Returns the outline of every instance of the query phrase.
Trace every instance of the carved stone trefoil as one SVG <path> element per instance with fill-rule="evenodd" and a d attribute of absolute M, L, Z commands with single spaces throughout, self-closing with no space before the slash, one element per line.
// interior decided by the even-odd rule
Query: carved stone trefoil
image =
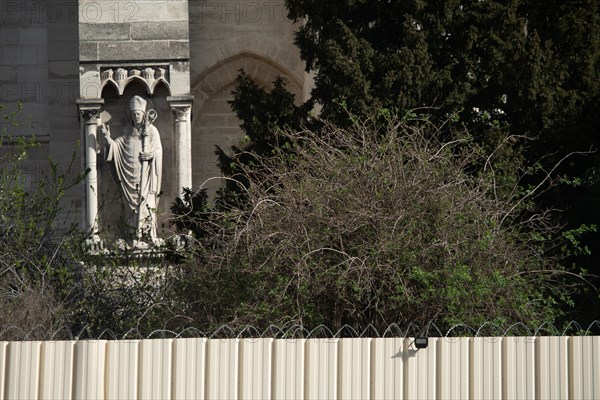
<path fill-rule="evenodd" d="M 123 95 L 126 87 L 130 83 L 134 80 L 144 85 L 147 91 L 148 95 L 153 95 L 155 89 L 160 82 L 164 83 L 170 91 L 170 84 L 168 76 L 168 72 L 165 68 L 151 66 L 147 66 L 143 68 L 137 67 L 122 68 L 124 67 L 113 68 L 109 67 L 102 68 L 100 73 L 101 81 L 101 87 L 103 88 L 108 84 L 112 84 L 116 89 L 119 95 Z"/>

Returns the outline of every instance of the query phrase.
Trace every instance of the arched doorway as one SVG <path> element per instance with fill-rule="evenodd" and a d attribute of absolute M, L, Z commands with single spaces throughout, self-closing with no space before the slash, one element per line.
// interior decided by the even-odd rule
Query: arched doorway
<path fill-rule="evenodd" d="M 194 189 L 206 188 L 209 198 L 213 198 L 222 181 L 215 153 L 216 145 L 227 152 L 232 146 L 238 144 L 243 137 L 240 127 L 241 122 L 232 110 L 229 103 L 232 99 L 232 91 L 235 87 L 235 80 L 241 68 L 264 87 L 269 88 L 274 80 L 279 76 L 283 77 L 287 87 L 299 100 L 302 93 L 302 83 L 297 81 L 292 74 L 279 65 L 264 57 L 250 53 L 242 53 L 217 64 L 202 75 L 192 90 L 195 100 L 195 110 L 192 125 L 192 153 L 193 185 Z"/>

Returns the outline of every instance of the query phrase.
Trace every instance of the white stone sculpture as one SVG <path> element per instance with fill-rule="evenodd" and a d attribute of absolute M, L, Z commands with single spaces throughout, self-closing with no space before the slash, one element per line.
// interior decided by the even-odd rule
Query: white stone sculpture
<path fill-rule="evenodd" d="M 134 249 L 150 249 L 147 239 L 155 246 L 162 246 L 162 240 L 158 238 L 156 215 L 161 188 L 162 166 L 162 147 L 159 133 L 156 127 L 152 124 L 157 117 L 156 110 L 147 110 L 147 100 L 137 95 L 130 98 L 129 109 L 131 113 L 131 124 L 125 128 L 122 136 L 112 139 L 108 125 L 102 124 L 100 129 L 105 138 L 105 161 L 113 162 L 117 178 L 127 207 L 130 211 L 128 218 L 128 225 L 135 234 L 133 244 Z"/>

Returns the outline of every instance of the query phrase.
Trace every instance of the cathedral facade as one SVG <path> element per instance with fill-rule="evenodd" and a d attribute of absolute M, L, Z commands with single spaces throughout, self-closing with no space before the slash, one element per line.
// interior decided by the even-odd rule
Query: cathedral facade
<path fill-rule="evenodd" d="M 9 111 L 22 103 L 21 124 L 9 130 L 16 135 L 34 135 L 42 144 L 32 152 L 25 168 L 29 185 L 33 185 L 43 173 L 48 157 L 66 169 L 75 154 L 78 170 L 88 170 L 84 182 L 67 196 L 68 206 L 84 228 L 116 238 L 124 234 L 119 224 L 126 220 L 127 201 L 123 198 L 123 176 L 129 176 L 134 189 L 148 184 L 147 178 L 137 181 L 160 161 L 159 176 L 152 181 L 160 183 L 157 205 L 159 231 L 165 231 L 165 215 L 183 187 L 205 188 L 212 195 L 221 183 L 214 146 L 227 148 L 241 140 L 240 122 L 228 104 L 239 70 L 243 69 L 258 82 L 267 87 L 280 75 L 299 103 L 306 99 L 312 86 L 311 76 L 306 73 L 293 39 L 297 26 L 288 19 L 284 1 L 210 0 L 102 0 L 18 1 L 2 0 L 1 6 L 0 43 L 0 103 Z M 115 160 L 109 157 L 107 150 L 113 140 L 138 131 L 142 133 L 134 158 L 145 149 L 154 136 L 161 137 L 158 145 L 140 163 L 141 173 L 131 166 L 132 175 L 115 174 Z M 145 116 L 138 130 L 132 128 L 132 113 L 143 103 Z M 133 97 L 139 99 L 137 108 L 131 106 Z"/>

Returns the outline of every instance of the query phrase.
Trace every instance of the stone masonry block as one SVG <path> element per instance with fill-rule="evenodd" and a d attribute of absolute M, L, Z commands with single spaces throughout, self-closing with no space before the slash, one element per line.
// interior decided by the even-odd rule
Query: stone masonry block
<path fill-rule="evenodd" d="M 171 72 L 171 79 L 170 83 L 171 89 L 171 93 L 173 96 L 180 95 L 184 95 L 189 94 L 190 90 L 190 86 L 189 63 L 181 63 L 173 68 Z"/>
<path fill-rule="evenodd" d="M 70 61 L 59 61 L 49 62 L 48 65 L 49 76 L 51 79 L 66 78 L 78 78 L 79 74 L 78 67 L 78 60 L 72 60 Z"/>
<path fill-rule="evenodd" d="M 78 137 L 72 134 L 70 141 L 61 143 L 61 145 L 52 145 L 51 148 L 52 158 L 61 165 L 66 164 L 72 159 L 73 153 L 77 151 L 75 143 Z M 64 167 L 68 167 L 68 165 L 64 165 Z M 54 140 L 54 137 L 51 138 Z M 71 146 L 68 145 L 71 144 Z"/>
<path fill-rule="evenodd" d="M 128 23 L 148 21 L 188 21 L 188 9 L 186 0 L 148 0 L 144 1 L 120 0 L 109 1 L 87 0 L 80 0 L 79 5 L 79 13 L 80 23 Z"/>
<path fill-rule="evenodd" d="M 47 104 L 48 114 L 54 118 L 73 118 L 78 119 L 78 110 L 76 105 L 74 104 L 70 107 L 65 107 L 64 104 L 57 103 Z"/>
<path fill-rule="evenodd" d="M 76 23 L 52 23 L 54 24 L 49 24 L 47 29 L 48 33 L 48 43 L 61 43 L 67 41 L 78 41 L 79 37 L 79 25 Z"/>
<path fill-rule="evenodd" d="M 48 67 L 45 65 L 30 65 L 26 66 L 22 66 L 17 69 L 17 76 L 19 82 L 37 82 L 46 81 L 48 77 Z"/>
<path fill-rule="evenodd" d="M 99 70 L 89 69 L 88 71 L 84 71 L 80 76 L 80 97 L 85 99 L 86 98 L 99 98 L 101 94 L 100 75 Z"/>
<path fill-rule="evenodd" d="M 19 117 L 22 123 L 19 127 L 23 127 L 25 131 L 29 130 L 31 133 L 45 135 L 49 132 L 44 128 L 47 128 L 48 114 L 47 107 L 40 98 L 35 102 L 23 102 L 23 109 Z M 38 132 L 31 132 L 37 128 Z"/>
<path fill-rule="evenodd" d="M 8 82 L 4 82 L 0 78 L 0 103 L 15 103 L 21 100 L 20 95 L 20 85 L 14 81 Z M 0 125 L 5 122 L 0 119 Z"/>
<path fill-rule="evenodd" d="M 227 115 L 227 125 L 228 127 L 232 127 L 239 128 L 242 122 L 235 114 L 230 114 L 232 115 Z"/>
<path fill-rule="evenodd" d="M 51 125 L 53 130 L 53 135 L 55 131 L 61 134 L 64 132 L 69 132 L 70 138 L 73 136 L 73 132 L 79 132 L 80 125 L 77 118 L 67 117 L 62 117 L 58 118 L 50 118 Z"/>
<path fill-rule="evenodd" d="M 68 129 L 63 129 L 57 128 L 53 121 L 52 126 L 51 139 L 51 143 L 63 147 L 67 147 L 71 150 L 69 155 L 72 155 L 75 145 L 76 141 L 80 138 L 80 131 L 79 126 L 75 126 Z M 76 116 L 74 120 L 77 120 Z"/>
<path fill-rule="evenodd" d="M 44 27 L 28 27 L 24 28 L 19 28 L 19 45 L 38 45 L 47 43 L 47 29 Z"/>
<path fill-rule="evenodd" d="M 37 60 L 38 64 L 43 64 L 47 63 L 48 59 L 48 47 L 45 43 L 44 45 L 38 45 L 37 48 Z"/>
<path fill-rule="evenodd" d="M 92 23 L 83 23 L 79 25 L 79 36 L 81 41 L 108 41 L 129 40 L 131 37 L 130 32 L 131 28 L 129 23 L 100 23 L 96 24 Z"/>
<path fill-rule="evenodd" d="M 79 57 L 81 61 L 97 61 L 99 58 L 99 42 L 79 42 Z"/>
<path fill-rule="evenodd" d="M 79 80 L 75 78 L 70 79 L 61 77 L 60 79 L 49 79 L 47 83 L 48 89 L 46 92 L 48 99 L 54 106 L 58 106 L 62 105 L 63 107 L 72 108 L 77 99 L 80 98 Z"/>
<path fill-rule="evenodd" d="M 48 60 L 51 61 L 79 60 L 79 43 L 76 41 L 67 41 L 69 42 L 53 43 L 49 43 L 47 49 L 48 47 Z"/>
<path fill-rule="evenodd" d="M 3 45 L 17 45 L 18 43 L 18 29 L 14 28 L 5 28 L 0 26 L 0 46 Z"/>
<path fill-rule="evenodd" d="M 0 82 L 11 82 L 16 80 L 17 72 L 16 68 L 11 66 L 0 66 Z"/>
<path fill-rule="evenodd" d="M 140 60 L 151 59 L 158 60 L 187 59 L 189 56 L 189 46 L 187 41 L 131 41 L 127 42 L 114 42 L 110 43 L 104 42 L 99 42 L 99 49 L 98 60 L 106 61 L 113 60 Z"/>
<path fill-rule="evenodd" d="M 227 119 L 225 114 L 216 114 L 208 115 L 210 114 L 205 114 L 201 116 L 200 123 L 203 127 L 212 128 L 223 128 L 227 127 Z"/>
<path fill-rule="evenodd" d="M 2 46 L 0 49 L 0 58 L 5 65 L 33 65 L 37 64 L 37 46 Z"/>
<path fill-rule="evenodd" d="M 139 22 L 131 24 L 131 39 L 136 40 L 187 40 L 189 36 L 188 31 L 188 25 L 187 21 L 166 21 L 162 22 Z"/>
<path fill-rule="evenodd" d="M 47 16 L 44 9 L 44 5 L 45 1 L 26 1 L 22 0 L 18 1 L 10 1 L 2 0 L 0 3 L 0 24 L 4 26 L 17 27 L 34 27 L 36 28 L 45 26 L 48 20 Z"/>
<path fill-rule="evenodd" d="M 163 20 L 176 21 L 188 21 L 189 17 L 188 0 L 166 0 L 165 3 L 166 13 L 164 17 L 156 20 Z M 145 2 L 148 3 L 150 8 L 155 2 L 154 0 L 150 0 Z"/>

